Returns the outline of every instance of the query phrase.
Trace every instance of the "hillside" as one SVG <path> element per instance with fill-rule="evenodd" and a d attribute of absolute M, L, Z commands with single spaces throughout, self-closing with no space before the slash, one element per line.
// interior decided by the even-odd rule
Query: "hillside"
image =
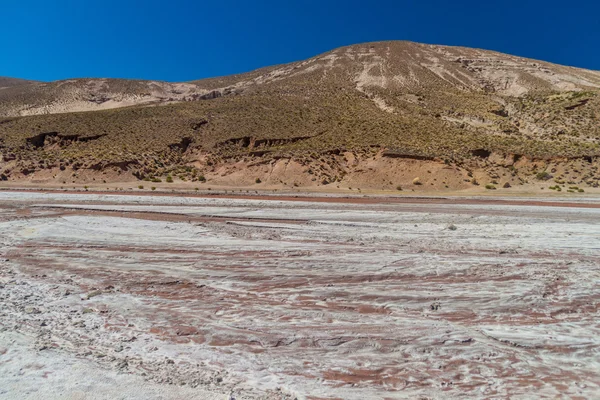
<path fill-rule="evenodd" d="M 0 90 L 12 87 L 18 86 L 29 85 L 27 84 L 37 83 L 34 81 L 32 81 L 21 79 L 5 77 L 0 77 Z"/>
<path fill-rule="evenodd" d="M 181 83 L 95 79 L 85 79 L 20 85 L 0 90 L 0 137 L 2 141 L 2 180 L 77 183 L 92 181 L 165 180 L 169 174 L 176 181 L 210 180 L 217 184 L 247 186 L 259 181 L 264 186 L 288 185 L 303 187 L 333 184 L 337 186 L 392 189 L 398 186 L 466 189 L 476 183 L 513 185 L 526 183 L 539 177 L 586 186 L 597 186 L 600 149 L 600 72 L 568 67 L 482 50 L 401 42 L 377 42 L 345 47 L 299 62 L 262 69 L 245 74 Z"/>
<path fill-rule="evenodd" d="M 201 89 L 198 85 L 185 83 L 171 83 L 155 81 L 126 80 L 121 79 L 72 79 L 63 81 L 47 82 L 32 82 L 26 86 L 14 84 L 0 92 L 0 116 L 10 117 L 90 111 L 119 108 L 130 106 L 183 101 L 190 101 L 202 99 L 209 91 Z"/>

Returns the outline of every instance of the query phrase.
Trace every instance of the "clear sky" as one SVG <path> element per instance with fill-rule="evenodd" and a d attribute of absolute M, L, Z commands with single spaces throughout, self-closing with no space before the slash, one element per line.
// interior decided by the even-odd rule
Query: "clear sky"
<path fill-rule="evenodd" d="M 563 1 L 551 0 L 540 1 L 436 0 L 405 1 L 399 0 L 277 0 L 236 1 L 232 0 L 139 0 L 0 0 L 0 75 L 40 80 L 54 80 L 75 77 L 115 77 L 182 81 L 249 71 L 260 67 L 304 59 L 343 45 L 380 40 L 408 40 L 434 44 L 457 45 L 489 49 L 552 62 L 600 70 L 600 0 Z"/>

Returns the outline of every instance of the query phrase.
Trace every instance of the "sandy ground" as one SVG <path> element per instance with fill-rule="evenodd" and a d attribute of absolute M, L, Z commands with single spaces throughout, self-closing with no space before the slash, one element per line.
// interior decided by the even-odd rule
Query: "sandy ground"
<path fill-rule="evenodd" d="M 240 198 L 189 196 L 130 196 L 87 193 L 0 192 L 0 398 L 53 399 L 260 399 L 555 398 L 600 398 L 599 310 L 600 252 L 600 202 L 595 198 L 504 201 L 484 199 L 406 199 L 402 201 L 345 199 L 319 201 L 309 198 Z"/>
<path fill-rule="evenodd" d="M 406 197 L 410 198 L 418 196 L 435 197 L 471 197 L 475 196 L 491 198 L 503 197 L 512 198 L 526 197 L 556 199 L 568 198 L 575 200 L 600 197 L 600 189 L 583 185 L 584 193 L 568 193 L 568 186 L 564 186 L 561 192 L 547 189 L 553 184 L 547 181 L 518 185 L 505 189 L 499 186 L 497 190 L 487 190 L 484 185 L 474 186 L 470 184 L 465 188 L 459 188 L 458 184 L 449 188 L 438 187 L 442 184 L 442 179 L 437 179 L 436 187 L 425 184 L 417 186 L 413 185 L 404 185 L 403 191 L 398 191 L 395 185 L 389 186 L 390 181 L 397 182 L 397 178 L 387 178 L 387 188 L 383 190 L 381 182 L 365 185 L 350 184 L 351 188 L 331 184 L 318 186 L 302 185 L 295 187 L 290 184 L 286 185 L 279 182 L 255 184 L 245 184 L 228 175 L 221 178 L 221 183 L 210 180 L 204 183 L 196 182 L 183 182 L 176 179 L 174 183 L 157 183 L 141 181 L 132 176 L 126 181 L 109 181 L 109 183 L 100 183 L 101 178 L 95 181 L 75 182 L 64 184 L 60 182 L 21 178 L 11 181 L 0 181 L 0 190 L 10 190 L 80 192 L 119 193 L 147 195 L 166 194 L 212 195 L 226 193 L 232 195 L 280 195 L 303 196 L 382 197 Z M 382 169 L 391 174 L 403 168 L 396 166 L 381 167 L 377 165 L 368 169 L 374 171 Z M 248 179 L 246 167 L 234 166 L 232 170 Z M 404 178 L 411 182 L 419 173 L 407 172 Z M 366 176 L 360 179 L 381 181 L 382 177 Z M 433 163 L 437 169 L 446 170 L 437 163 Z M 426 170 L 428 165 L 417 167 Z M 143 188 L 139 189 L 140 184 Z"/>

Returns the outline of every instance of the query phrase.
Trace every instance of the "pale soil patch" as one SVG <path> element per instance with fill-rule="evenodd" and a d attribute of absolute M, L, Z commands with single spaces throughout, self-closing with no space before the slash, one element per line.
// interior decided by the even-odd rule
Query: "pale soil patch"
<path fill-rule="evenodd" d="M 0 398 L 7 399 L 36 400 L 111 400 L 115 399 L 174 400 L 187 399 L 210 400 L 228 400 L 228 395 L 184 387 L 158 384 L 144 381 L 141 377 L 105 368 L 86 358 L 76 358 L 67 353 L 53 350 L 39 351 L 35 348 L 35 339 L 26 335 L 9 331 L 0 332 Z"/>

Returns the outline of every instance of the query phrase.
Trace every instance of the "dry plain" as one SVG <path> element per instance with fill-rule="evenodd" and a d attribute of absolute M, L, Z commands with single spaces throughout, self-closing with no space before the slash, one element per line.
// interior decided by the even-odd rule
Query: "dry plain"
<path fill-rule="evenodd" d="M 600 202 L 592 198 L 573 200 L 418 199 L 316 197 L 312 198 L 262 197 L 145 196 L 80 193 L 2 191 L 0 201 L 0 399 L 236 399 L 575 398 L 600 398 L 600 289 Z"/>

